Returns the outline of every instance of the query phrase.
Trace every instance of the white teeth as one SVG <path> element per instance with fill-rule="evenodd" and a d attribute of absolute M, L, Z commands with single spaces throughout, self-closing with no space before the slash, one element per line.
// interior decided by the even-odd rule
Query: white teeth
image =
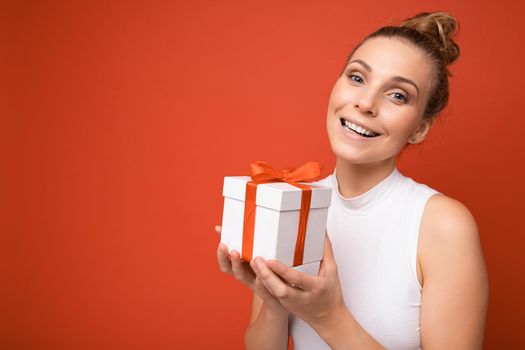
<path fill-rule="evenodd" d="M 377 135 L 375 132 L 365 129 L 345 119 L 343 119 L 344 126 L 360 134 L 369 136 L 373 136 Z"/>

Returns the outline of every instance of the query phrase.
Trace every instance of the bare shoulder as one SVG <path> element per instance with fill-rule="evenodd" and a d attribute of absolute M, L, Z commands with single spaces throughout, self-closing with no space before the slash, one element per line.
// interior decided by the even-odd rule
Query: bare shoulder
<path fill-rule="evenodd" d="M 441 194 L 436 194 L 428 200 L 421 220 L 420 233 L 420 239 L 418 251 L 418 259 L 423 271 L 423 280 L 430 274 L 439 270 L 445 272 L 447 268 L 454 269 L 459 265 L 475 263 L 480 269 L 484 269 L 484 265 L 477 224 L 474 217 L 468 208 L 459 201 Z"/>
<path fill-rule="evenodd" d="M 477 224 L 471 212 L 464 204 L 459 201 L 441 194 L 436 194 L 429 199 L 425 208 L 422 220 L 431 225 L 425 228 L 427 229 L 434 228 L 435 234 L 447 235 L 451 235 L 455 236 L 460 235 L 473 235 L 477 236 Z"/>
<path fill-rule="evenodd" d="M 422 215 L 419 236 L 418 259 L 421 270 L 418 274 L 422 283 L 431 272 L 437 269 L 444 269 L 449 263 L 451 269 L 455 264 L 475 261 L 481 270 L 484 266 L 478 228 L 474 215 L 463 203 L 453 198 L 438 193 L 428 200 Z"/>

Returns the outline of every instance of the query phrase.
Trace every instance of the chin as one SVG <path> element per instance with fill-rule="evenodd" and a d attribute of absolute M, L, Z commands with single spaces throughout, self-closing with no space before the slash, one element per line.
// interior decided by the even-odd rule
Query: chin
<path fill-rule="evenodd" d="M 330 143 L 332 151 L 337 158 L 353 164 L 364 164 L 373 162 L 374 160 L 368 152 L 362 152 L 355 150 L 348 146 L 338 141 L 333 142 L 331 139 Z"/>
<path fill-rule="evenodd" d="M 397 154 L 378 152 L 378 149 L 364 149 L 356 148 L 340 139 L 329 137 L 329 140 L 332 151 L 337 159 L 350 164 L 361 165 L 383 164 L 387 162 L 395 161 Z"/>

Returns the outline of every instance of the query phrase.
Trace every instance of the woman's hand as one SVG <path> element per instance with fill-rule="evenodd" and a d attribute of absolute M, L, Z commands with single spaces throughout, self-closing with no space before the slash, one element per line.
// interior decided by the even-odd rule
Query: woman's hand
<path fill-rule="evenodd" d="M 217 252 L 217 258 L 219 265 L 221 271 L 234 276 L 239 281 L 248 287 L 267 304 L 267 307 L 278 309 L 283 309 L 282 305 L 279 302 L 265 287 L 255 273 L 250 265 L 242 260 L 239 252 L 232 250 L 231 254 L 228 253 L 228 249 L 226 245 L 220 242 Z M 221 226 L 215 226 L 215 231 L 220 234 L 221 232 Z M 252 260 L 252 267 L 254 262 Z"/>
<path fill-rule="evenodd" d="M 275 296 L 284 307 L 295 314 L 306 322 L 321 334 L 325 329 L 336 328 L 338 324 L 350 317 L 350 313 L 344 302 L 330 240 L 326 237 L 324 255 L 320 268 L 318 276 L 313 276 L 299 272 L 278 261 L 272 260 L 266 261 L 260 257 L 255 258 L 252 264 L 257 274 L 257 278 L 261 281 L 271 295 Z"/>

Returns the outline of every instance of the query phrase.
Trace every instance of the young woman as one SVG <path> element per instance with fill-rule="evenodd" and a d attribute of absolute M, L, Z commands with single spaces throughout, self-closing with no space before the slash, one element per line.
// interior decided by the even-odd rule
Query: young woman
<path fill-rule="evenodd" d="M 255 258 L 250 264 L 242 263 L 238 252 L 228 253 L 227 247 L 219 244 L 218 257 L 220 268 L 251 288 L 254 294 L 251 322 L 245 336 L 246 348 L 251 349 L 287 349 L 289 334 L 293 339 L 295 349 L 481 349 L 488 298 L 488 282 L 475 221 L 468 209 L 459 202 L 403 175 L 396 169 L 396 158 L 408 144 L 422 143 L 448 99 L 448 65 L 459 57 L 459 49 L 452 38 L 456 29 L 456 19 L 445 13 L 422 13 L 397 26 L 383 27 L 366 37 L 350 54 L 345 69 L 334 85 L 328 104 L 327 131 L 331 147 L 336 157 L 335 173 L 319 182 L 333 188 L 332 203 L 329 212 L 324 256 L 318 276 L 302 274 L 278 262 Z"/>

